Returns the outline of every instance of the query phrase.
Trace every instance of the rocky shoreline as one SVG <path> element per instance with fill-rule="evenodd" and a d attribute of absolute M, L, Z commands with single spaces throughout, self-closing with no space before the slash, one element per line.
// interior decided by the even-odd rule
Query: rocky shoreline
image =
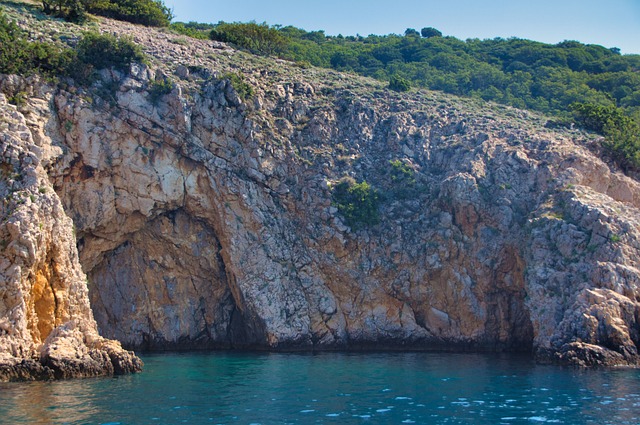
<path fill-rule="evenodd" d="M 137 350 L 236 348 L 323 350 L 386 346 L 389 341 L 410 349 L 486 347 L 496 351 L 531 352 L 537 360 L 582 367 L 640 364 L 640 185 L 602 158 L 597 137 L 572 129 L 548 129 L 545 117 L 521 110 L 424 91 L 396 94 L 377 81 L 240 53 L 220 43 L 198 40 L 181 41 L 180 35 L 104 19 L 99 30 L 132 37 L 151 58 L 150 65 L 133 64 L 128 71 L 102 70 L 99 81 L 89 88 L 71 84 L 52 87 L 36 79 L 0 76 L 0 152 L 3 161 L 0 278 L 5 283 L 0 304 L 0 360 L 6 379 L 90 376 L 138 371 L 142 363 L 113 340 Z M 352 227 L 336 205 L 334 187 L 344 180 L 368 183 L 380 196 L 377 221 Z M 228 75 L 239 72 L 253 94 L 243 98 Z M 171 81 L 171 90 L 157 97 L 149 95 L 155 80 Z M 17 108 L 6 99 L 25 92 L 25 102 Z"/>

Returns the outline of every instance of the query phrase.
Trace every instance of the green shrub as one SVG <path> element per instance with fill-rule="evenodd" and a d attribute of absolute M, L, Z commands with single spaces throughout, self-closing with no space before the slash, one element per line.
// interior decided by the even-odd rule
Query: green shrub
<path fill-rule="evenodd" d="M 224 80 L 229 80 L 234 89 L 242 100 L 246 100 L 253 96 L 254 91 L 252 86 L 245 82 L 244 78 L 241 74 L 235 73 L 226 73 L 220 78 Z"/>
<path fill-rule="evenodd" d="M 0 10 L 0 73 L 8 74 L 29 75 L 37 73 L 52 76 L 64 72 L 73 55 L 71 49 L 63 49 L 51 43 L 37 42 L 29 42 L 26 35 L 13 21 L 9 21 L 7 17 Z"/>
<path fill-rule="evenodd" d="M 93 32 L 89 32 L 84 35 L 77 47 L 77 52 L 78 60 L 83 64 L 90 65 L 96 69 L 115 68 L 122 71 L 126 70 L 132 62 L 144 62 L 145 58 L 140 47 L 134 43 L 131 39 L 124 37 L 119 38 L 110 34 L 101 34 Z"/>
<path fill-rule="evenodd" d="M 80 0 L 44 0 L 42 1 L 44 13 L 63 18 L 69 21 L 79 23 L 85 21 L 87 17 L 85 5 L 86 1 Z"/>
<path fill-rule="evenodd" d="M 578 124 L 585 128 L 596 132 L 603 135 L 605 138 L 604 146 L 617 164 L 626 170 L 640 170 L 640 127 L 637 122 L 625 114 L 623 110 L 614 106 L 606 106 L 588 103 L 574 103 L 571 106 Z"/>
<path fill-rule="evenodd" d="M 115 19 L 150 26 L 168 26 L 173 17 L 172 11 L 163 4 L 162 0 L 42 0 L 43 11 L 47 14 L 61 17 L 73 22 L 83 22 L 86 18 L 86 12 L 88 12 Z"/>
<path fill-rule="evenodd" d="M 173 18 L 173 12 L 160 0 L 81 0 L 88 12 L 115 19 L 148 26 L 164 27 L 168 26 Z"/>
<path fill-rule="evenodd" d="M 151 82 L 148 88 L 150 102 L 155 106 L 163 96 L 170 93 L 173 89 L 173 83 L 168 79 L 159 79 Z"/>
<path fill-rule="evenodd" d="M 145 58 L 140 47 L 128 38 L 118 38 L 112 35 L 91 32 L 84 35 L 75 49 L 62 48 L 51 43 L 28 41 L 26 34 L 13 22 L 9 21 L 0 11 L 0 73 L 24 75 L 41 74 L 49 77 L 70 76 L 80 83 L 90 83 L 95 70 L 113 67 L 124 72 L 132 62 L 144 62 Z"/>
<path fill-rule="evenodd" d="M 405 92 L 409 90 L 410 90 L 411 86 L 410 82 L 407 80 L 399 76 L 392 76 L 390 79 L 388 88 L 395 91 L 400 92 Z"/>
<path fill-rule="evenodd" d="M 339 213 L 344 217 L 346 224 L 356 230 L 364 226 L 371 226 L 379 223 L 379 215 L 378 210 L 380 199 L 378 192 L 365 181 L 358 183 L 354 179 L 346 177 L 342 179 L 332 187 L 332 204 L 337 208 Z"/>
<path fill-rule="evenodd" d="M 232 43 L 239 47 L 246 49 L 256 54 L 269 55 L 273 55 L 282 53 L 287 45 L 288 39 L 281 32 L 265 23 L 259 24 L 254 22 L 246 23 L 227 23 L 221 22 L 214 27 L 210 33 L 210 38 L 217 41 Z"/>
<path fill-rule="evenodd" d="M 18 107 L 24 106 L 26 103 L 27 97 L 27 93 L 23 91 L 20 91 L 9 97 L 7 99 L 9 103 L 14 105 Z"/>
<path fill-rule="evenodd" d="M 199 28 L 200 26 L 199 24 L 191 23 L 186 24 L 182 22 L 178 22 L 170 24 L 170 29 L 178 33 L 192 38 L 201 39 L 209 39 L 209 31 Z"/>
<path fill-rule="evenodd" d="M 401 160 L 397 159 L 397 160 L 388 161 L 391 166 L 389 174 L 392 185 L 391 189 L 391 193 L 395 198 L 402 199 L 406 199 L 412 196 L 412 195 L 416 190 L 416 182 L 415 171 Z"/>
<path fill-rule="evenodd" d="M 397 159 L 389 161 L 391 168 L 391 178 L 392 182 L 404 185 L 410 186 L 414 186 L 416 182 L 415 175 L 415 171 L 401 160 Z"/>
<path fill-rule="evenodd" d="M 426 27 L 421 29 L 421 36 L 425 38 L 436 37 L 442 37 L 442 32 L 432 27 Z"/>
<path fill-rule="evenodd" d="M 575 103 L 570 106 L 578 124 L 583 127 L 601 134 L 604 134 L 608 128 L 613 126 L 628 125 L 627 121 L 630 121 L 619 108 L 612 106 L 607 106 L 589 103 Z"/>

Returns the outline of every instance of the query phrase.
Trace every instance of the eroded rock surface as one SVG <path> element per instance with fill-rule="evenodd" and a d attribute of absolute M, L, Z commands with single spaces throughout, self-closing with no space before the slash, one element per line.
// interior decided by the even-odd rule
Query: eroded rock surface
<path fill-rule="evenodd" d="M 254 57 L 208 41 L 171 42 L 175 35 L 104 20 L 102 30 L 132 36 L 154 58 L 150 67 L 134 64 L 127 74 L 104 70 L 94 87 L 55 89 L 51 98 L 34 91 L 29 105 L 40 105 L 28 126 L 50 152 L 46 166 L 50 181 L 75 226 L 80 262 L 87 274 L 91 304 L 101 334 L 133 348 L 178 349 L 223 347 L 284 348 L 393 348 L 530 351 L 540 360 L 581 365 L 637 365 L 640 340 L 639 220 L 640 188 L 637 181 L 620 173 L 597 156 L 597 140 L 576 130 L 546 130 L 544 117 L 518 110 L 426 92 L 392 93 L 375 81 Z M 366 181 L 383 194 L 379 224 L 352 230 L 332 203 L 330 186 L 346 175 Z M 48 247 L 32 269 L 33 315 L 44 318 L 31 328 L 31 339 L 67 321 L 50 308 L 47 284 L 60 267 L 47 267 Z M 224 73 L 241 71 L 255 94 L 242 100 Z M 147 90 L 155 78 L 171 78 L 174 91 L 154 100 Z M 393 160 L 410 168 L 415 181 L 393 178 Z M 34 188 L 49 184 L 43 175 L 35 179 L 30 194 L 57 199 L 52 191 L 41 194 Z M 26 201 L 24 207 L 33 218 L 42 204 Z M 79 333 L 63 326 L 60 334 L 72 341 Z M 21 228 L 12 232 L 19 240 L 33 234 Z M 48 220 L 43 235 L 51 235 L 56 222 Z M 15 268 L 17 253 L 4 265 Z M 27 218 L 15 216 L 15 227 Z M 83 353 L 96 361 L 107 358 Z M 64 245 L 71 258 L 75 248 Z"/>
<path fill-rule="evenodd" d="M 90 307 L 85 276 L 79 264 L 73 227 L 43 168 L 48 146 L 37 145 L 23 115 L 0 94 L 0 193 L 2 200 L 0 207 L 0 339 L 0 381 L 96 376 L 139 371 L 142 365 L 139 359 L 130 352 L 123 350 L 119 343 L 100 338 Z M 48 108 L 46 102 L 35 101 L 30 106 Z"/>

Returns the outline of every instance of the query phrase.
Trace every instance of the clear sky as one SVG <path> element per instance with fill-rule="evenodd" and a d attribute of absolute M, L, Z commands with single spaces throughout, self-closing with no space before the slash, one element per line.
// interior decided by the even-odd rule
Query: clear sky
<path fill-rule="evenodd" d="M 623 53 L 640 54 L 640 0 L 321 0 L 164 0 L 166 6 L 173 8 L 177 21 L 193 21 L 209 23 L 226 22 L 247 22 L 253 20 L 260 23 L 291 25 L 308 30 L 324 30 L 329 35 L 403 34 L 406 28 L 435 27 L 447 35 L 462 39 L 473 38 L 516 37 L 551 43 L 569 40 L 620 48 Z"/>

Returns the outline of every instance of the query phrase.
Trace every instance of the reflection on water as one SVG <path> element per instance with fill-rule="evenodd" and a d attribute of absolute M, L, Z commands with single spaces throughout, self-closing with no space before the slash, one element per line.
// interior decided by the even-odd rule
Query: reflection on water
<path fill-rule="evenodd" d="M 402 353 L 367 354 L 357 353 L 281 354 L 214 353 L 210 354 L 157 355 L 145 357 L 145 373 L 123 377 L 48 383 L 0 384 L 0 423 L 21 424 L 196 424 L 229 423 L 249 424 L 296 423 L 352 424 L 373 423 L 486 424 L 564 423 L 569 424 L 640 424 L 640 370 L 580 370 L 536 365 L 526 358 L 470 354 Z"/>
<path fill-rule="evenodd" d="M 90 423 L 93 419 L 101 416 L 101 411 L 92 403 L 95 396 L 92 391 L 93 385 L 86 385 L 81 379 L 64 382 L 40 382 L 0 384 L 0 423 L 15 424 L 23 423 L 36 424 L 69 423 Z"/>

